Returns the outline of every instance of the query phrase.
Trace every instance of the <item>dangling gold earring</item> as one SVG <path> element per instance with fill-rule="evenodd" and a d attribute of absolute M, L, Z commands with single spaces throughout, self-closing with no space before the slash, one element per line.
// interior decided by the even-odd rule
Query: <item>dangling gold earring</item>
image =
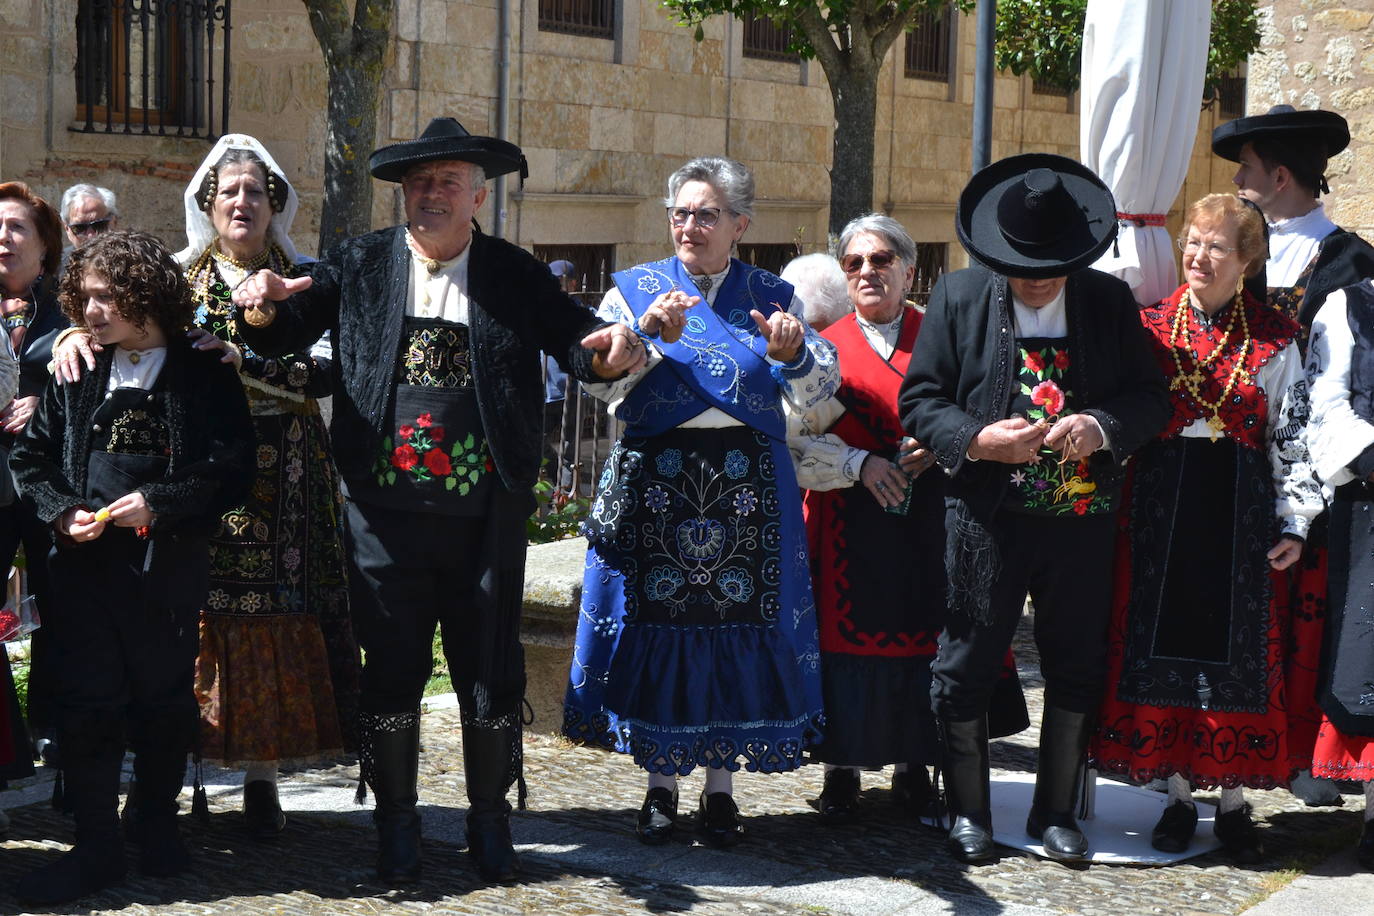
<path fill-rule="evenodd" d="M 1242 296 L 1244 291 L 1246 278 L 1242 272 L 1237 284 L 1236 293 L 1238 297 Z"/>

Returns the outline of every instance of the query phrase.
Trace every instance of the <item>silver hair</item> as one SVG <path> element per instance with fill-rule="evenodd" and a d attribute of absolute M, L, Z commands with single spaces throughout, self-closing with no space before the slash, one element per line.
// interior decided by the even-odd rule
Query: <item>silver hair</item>
<path fill-rule="evenodd" d="M 81 183 L 72 186 L 63 193 L 60 204 L 62 221 L 66 224 L 71 207 L 80 199 L 87 197 L 101 199 L 111 217 L 117 217 L 116 196 L 114 192 L 106 188 L 86 183 Z"/>
<path fill-rule="evenodd" d="M 755 182 L 751 171 L 742 163 L 735 160 L 721 157 L 699 157 L 688 162 L 673 173 L 667 180 L 667 197 L 663 200 L 666 207 L 674 207 L 682 186 L 691 181 L 700 181 L 710 184 L 724 196 L 727 207 L 736 216 L 754 217 Z"/>
<path fill-rule="evenodd" d="M 841 258 L 846 253 L 848 246 L 855 236 L 864 233 L 875 234 L 885 239 L 905 267 L 915 266 L 917 255 L 916 244 L 901 223 L 889 216 L 877 213 L 871 213 L 852 220 L 845 226 L 839 238 L 838 253 Z"/>
<path fill-rule="evenodd" d="M 807 324 L 819 329 L 829 326 L 853 310 L 844 273 L 836 259 L 826 253 L 814 253 L 794 258 L 784 267 L 780 275 L 782 279 L 793 285 L 797 296 L 804 304 L 804 316 Z"/>

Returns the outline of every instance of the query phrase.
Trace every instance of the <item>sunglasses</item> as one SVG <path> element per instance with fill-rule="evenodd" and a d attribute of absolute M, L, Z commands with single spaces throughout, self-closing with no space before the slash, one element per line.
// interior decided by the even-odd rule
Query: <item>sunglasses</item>
<path fill-rule="evenodd" d="M 679 228 L 685 226 L 689 218 L 694 218 L 698 226 L 705 229 L 710 229 L 716 225 L 722 212 L 720 208 L 708 207 L 694 210 L 682 207 L 668 207 L 667 212 L 672 225 Z"/>
<path fill-rule="evenodd" d="M 840 261 L 841 267 L 846 275 L 853 275 L 858 273 L 862 270 L 865 260 L 876 270 L 882 270 L 892 265 L 897 259 L 896 253 L 888 250 L 879 250 L 865 254 L 850 254 L 843 257 Z"/>
<path fill-rule="evenodd" d="M 78 236 L 104 232 L 109 226 L 111 222 L 111 218 L 107 218 L 81 223 L 76 223 L 68 224 L 68 228 L 73 234 Z"/>

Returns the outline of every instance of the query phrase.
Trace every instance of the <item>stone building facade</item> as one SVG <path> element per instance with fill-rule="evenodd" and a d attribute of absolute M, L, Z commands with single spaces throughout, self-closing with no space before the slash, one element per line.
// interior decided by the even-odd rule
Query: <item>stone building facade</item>
<path fill-rule="evenodd" d="M 523 188 L 511 181 L 502 207 L 494 199 L 478 217 L 488 231 L 500 220 L 506 237 L 543 254 L 569 246 L 597 246 L 598 258 L 581 262 L 585 272 L 595 274 L 667 252 L 667 233 L 660 202 L 665 176 L 690 155 L 725 154 L 748 162 L 758 174 L 758 214 L 744 241 L 771 258 L 796 249 L 815 251 L 825 246 L 833 116 L 831 96 L 817 62 L 758 59 L 745 51 L 745 23 L 723 16 L 705 22 L 702 41 L 667 18 L 654 0 L 608 0 L 615 18 L 608 37 L 565 34 L 541 26 L 539 0 L 510 0 L 509 137 L 525 149 L 531 173 Z M 0 0 L 0 177 L 27 181 L 52 200 L 75 181 L 93 180 L 117 191 L 126 224 L 150 229 L 178 247 L 182 236 L 182 190 L 210 141 L 103 129 L 86 132 L 80 115 L 76 9 L 113 0 Z M 974 18 L 956 15 L 946 51 L 948 78 L 908 76 L 903 40 L 893 47 L 881 76 L 877 123 L 874 204 L 903 221 L 937 267 L 957 268 L 967 261 L 953 234 L 953 206 L 970 169 Z M 232 9 L 228 129 L 253 134 L 268 146 L 297 186 L 303 202 L 292 236 L 303 252 L 315 251 L 322 178 L 326 77 L 322 58 L 300 0 L 235 0 Z M 392 48 L 379 107 L 379 144 L 414 137 L 433 115 L 454 115 L 476 134 L 497 131 L 499 0 L 397 0 Z M 1055 152 L 1078 158 L 1077 98 L 1043 93 L 1028 79 L 1002 74 L 996 79 L 993 158 L 1025 151 Z M 1201 116 L 1193 171 L 1179 200 L 1229 186 L 1229 167 L 1211 158 L 1204 140 L 1221 115 L 1210 109 Z M 396 187 L 377 182 L 372 223 L 380 226 L 399 220 Z"/>

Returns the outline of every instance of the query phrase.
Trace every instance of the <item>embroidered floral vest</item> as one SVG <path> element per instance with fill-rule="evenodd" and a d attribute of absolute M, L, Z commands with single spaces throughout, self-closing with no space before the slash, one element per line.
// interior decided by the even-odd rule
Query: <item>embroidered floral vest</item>
<path fill-rule="evenodd" d="M 1115 494 L 1100 494 L 1088 461 L 1062 462 L 1057 451 L 1043 447 L 1038 461 L 1014 467 L 1007 482 L 1009 491 L 1003 506 L 1010 511 L 1040 515 L 1095 515 L 1115 509 Z M 1033 423 L 1043 420 L 1052 424 L 1074 413 L 1074 372 L 1066 338 L 1017 338 L 1017 373 L 1011 410 Z"/>
<path fill-rule="evenodd" d="M 1318 257 L 1314 257 L 1304 269 L 1292 287 L 1267 287 L 1267 300 L 1269 305 L 1283 315 L 1296 322 L 1310 282 Z M 1310 327 L 1301 327 L 1297 338 L 1300 350 L 1305 358 Z"/>
<path fill-rule="evenodd" d="M 1297 335 L 1297 323 L 1246 294 L 1243 305 L 1251 339 L 1241 374 L 1228 397 L 1216 412 L 1222 423 L 1218 433 L 1251 448 L 1264 450 L 1268 410 L 1267 394 L 1256 382 L 1260 369 L 1281 352 Z M 1141 319 L 1150 336 L 1153 353 L 1170 384 L 1172 416 L 1159 438 L 1177 438 L 1193 421 L 1210 419 L 1212 410 L 1201 405 L 1178 379 L 1178 368 L 1170 343 L 1184 285 L 1163 301 L 1141 309 Z M 1228 339 L 1226 351 L 1205 369 L 1199 395 L 1210 404 L 1218 401 L 1236 364 L 1240 334 L 1239 323 Z M 1228 306 L 1216 315 L 1210 329 L 1193 317 L 1188 321 L 1189 345 L 1199 360 L 1208 358 L 1226 334 Z M 1185 373 L 1195 369 L 1193 355 L 1179 353 Z"/>
<path fill-rule="evenodd" d="M 484 515 L 494 470 L 480 418 L 472 376 L 468 326 L 437 319 L 406 318 L 394 374 L 395 388 L 390 425 L 395 434 L 384 437 L 369 480 L 349 483 L 350 497 L 383 504 L 390 508 L 453 515 Z"/>

